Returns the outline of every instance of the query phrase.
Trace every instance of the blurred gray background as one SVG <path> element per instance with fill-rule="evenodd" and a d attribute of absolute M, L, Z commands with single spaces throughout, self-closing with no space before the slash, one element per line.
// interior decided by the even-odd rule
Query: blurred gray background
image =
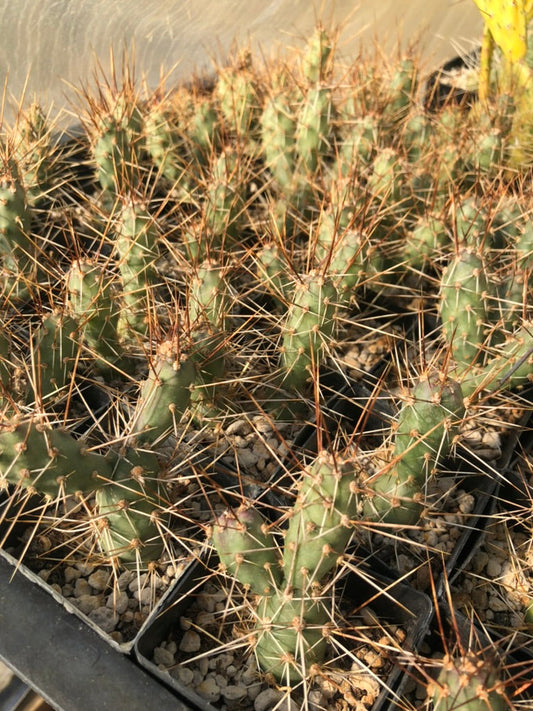
<path fill-rule="evenodd" d="M 376 43 L 387 53 L 392 53 L 401 37 L 403 46 L 414 40 L 420 40 L 424 61 L 428 71 L 460 50 L 468 51 L 480 39 L 481 19 L 472 0 L 340 0 L 333 1 L 285 0 L 0 0 L 0 74 L 7 84 L 7 98 L 19 100 L 23 93 L 28 101 L 37 95 L 45 105 L 53 104 L 57 112 L 66 106 L 74 94 L 72 86 L 89 83 L 98 62 L 105 73 L 109 72 L 111 47 L 116 58 L 120 58 L 126 50 L 135 56 L 136 76 L 144 75 L 149 85 L 156 85 L 161 74 L 169 74 L 169 83 L 190 75 L 195 68 L 206 69 L 212 66 L 213 57 L 222 61 L 234 40 L 249 42 L 267 54 L 301 45 L 312 30 L 318 17 L 328 27 L 339 26 L 341 30 L 339 53 L 346 58 L 355 57 L 362 47 Z"/>

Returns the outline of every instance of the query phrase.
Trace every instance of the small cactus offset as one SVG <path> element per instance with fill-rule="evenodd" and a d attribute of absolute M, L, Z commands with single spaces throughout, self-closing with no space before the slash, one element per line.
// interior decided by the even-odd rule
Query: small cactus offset
<path fill-rule="evenodd" d="M 317 272 L 311 272 L 298 280 L 294 286 L 293 293 L 282 329 L 281 363 L 282 375 L 282 385 L 292 390 L 303 390 L 318 368 L 327 350 L 329 341 L 334 333 L 337 291 L 330 278 L 324 277 Z"/>
<path fill-rule="evenodd" d="M 498 681 L 497 673 L 490 662 L 472 653 L 459 657 L 445 657 L 440 674 L 432 686 L 433 707 L 435 711 L 506 711 L 512 708 L 505 696 L 503 684 Z"/>
<path fill-rule="evenodd" d="M 129 330 L 144 335 L 148 332 L 150 311 L 153 303 L 153 290 L 157 277 L 155 264 L 158 258 L 158 234 L 154 219 L 142 204 L 127 201 L 120 212 L 116 243 L 119 260 L 119 270 L 121 278 L 121 295 L 125 306 L 118 325 L 119 332 L 127 335 Z"/>
<path fill-rule="evenodd" d="M 465 410 L 463 391 L 458 383 L 450 379 L 443 380 L 436 375 L 430 375 L 419 380 L 400 412 L 396 429 L 392 460 L 387 469 L 369 484 L 370 489 L 368 498 L 364 505 L 365 515 L 372 520 L 402 524 L 416 524 L 424 505 L 424 492 L 428 479 L 434 475 L 438 463 L 448 455 Z"/>

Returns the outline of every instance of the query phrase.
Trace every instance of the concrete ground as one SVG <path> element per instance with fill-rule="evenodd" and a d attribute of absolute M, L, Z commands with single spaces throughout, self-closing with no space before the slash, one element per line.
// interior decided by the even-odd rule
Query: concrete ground
<path fill-rule="evenodd" d="M 213 56 L 224 58 L 234 39 L 261 47 L 266 52 L 298 45 L 309 35 L 318 17 L 329 27 L 341 26 L 339 52 L 347 58 L 356 56 L 362 47 L 376 43 L 389 54 L 402 38 L 403 45 L 420 38 L 428 71 L 457 53 L 458 49 L 470 49 L 480 36 L 482 22 L 473 0 L 383 0 L 379 3 L 362 0 L 253 0 L 153 0 L 149 3 L 129 0 L 38 0 L 0 0 L 0 76 L 7 78 L 8 94 L 18 99 L 24 92 L 29 99 L 36 95 L 46 104 L 53 103 L 59 110 L 75 95 L 71 86 L 89 82 L 98 61 L 107 73 L 110 65 L 110 47 L 119 58 L 125 49 L 136 56 L 137 73 L 146 75 L 149 84 L 155 85 L 161 73 L 171 73 L 171 81 L 190 75 L 194 69 L 210 67 Z"/>

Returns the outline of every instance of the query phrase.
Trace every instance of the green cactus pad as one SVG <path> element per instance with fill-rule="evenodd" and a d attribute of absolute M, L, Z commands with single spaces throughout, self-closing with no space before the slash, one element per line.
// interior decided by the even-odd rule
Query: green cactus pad
<path fill-rule="evenodd" d="M 459 371 L 467 370 L 476 362 L 482 360 L 488 319 L 488 301 L 489 283 L 486 275 L 482 256 L 470 249 L 464 248 L 451 261 L 442 277 L 440 292 L 440 314 L 443 326 L 443 332 Z"/>
<path fill-rule="evenodd" d="M 269 530 L 267 522 L 256 509 L 244 505 L 233 511 L 227 511 L 218 516 L 212 528 L 212 541 L 226 572 L 234 577 L 242 584 L 247 586 L 258 595 L 272 595 L 281 583 L 280 555 L 273 535 Z"/>
<path fill-rule="evenodd" d="M 464 414 L 464 394 L 460 385 L 448 377 L 444 382 L 437 376 L 430 376 L 419 380 L 406 404 L 399 413 L 392 459 L 392 467 L 374 480 L 371 485 L 373 494 L 365 504 L 365 514 L 371 518 L 387 522 L 416 523 L 421 509 L 421 499 L 427 481 L 434 473 L 439 461 L 448 455 L 461 418 Z"/>
<path fill-rule="evenodd" d="M 280 92 L 267 99 L 261 117 L 261 143 L 264 154 L 266 166 L 271 172 L 279 187 L 286 191 L 293 182 L 295 167 L 296 123 L 289 97 Z"/>
<path fill-rule="evenodd" d="M 132 201 L 126 202 L 120 213 L 117 234 L 116 245 L 119 257 L 119 269 L 121 277 L 121 295 L 126 308 L 121 311 L 118 327 L 120 334 L 128 336 L 130 329 L 135 333 L 146 335 L 149 327 L 149 314 L 150 304 L 154 302 L 151 297 L 157 276 L 155 264 L 159 256 L 158 245 L 158 232 L 153 218 L 144 205 Z"/>
<path fill-rule="evenodd" d="M 291 389 L 303 389 L 312 374 L 314 369 L 318 368 L 328 348 L 328 343 L 334 333 L 337 291 L 331 279 L 325 278 L 314 272 L 303 277 L 296 285 L 283 328 L 283 340 L 281 356 L 281 365 L 283 373 L 283 385 Z"/>
<path fill-rule="evenodd" d="M 0 465 L 2 477 L 13 485 L 31 489 L 53 499 L 66 495 L 91 492 L 112 476 L 112 468 L 108 461 L 101 455 L 87 451 L 85 444 L 75 439 L 67 430 L 49 428 L 30 421 L 26 423 L 5 425 L 0 433 Z"/>
<path fill-rule="evenodd" d="M 164 341 L 161 345 L 151 367 L 147 378 L 142 384 L 139 398 L 133 419 L 133 433 L 139 442 L 152 443 L 169 433 L 188 407 L 191 394 L 191 386 L 195 383 L 196 371 L 192 360 L 174 354 L 175 343 L 171 341 Z"/>
<path fill-rule="evenodd" d="M 225 270 L 216 260 L 207 260 L 197 267 L 196 274 L 191 281 L 187 305 L 189 321 L 193 329 L 208 326 L 216 330 L 225 330 L 229 320 L 232 302 L 232 293 L 228 282 L 225 276 Z"/>
<path fill-rule="evenodd" d="M 32 344 L 34 371 L 32 378 L 32 391 L 30 396 L 31 400 L 39 399 L 46 404 L 53 395 L 60 395 L 69 382 L 76 365 L 76 361 L 79 354 L 81 337 L 77 322 L 68 316 L 54 313 L 44 318 L 34 335 Z"/>
<path fill-rule="evenodd" d="M 287 685 L 312 675 L 312 665 L 323 663 L 328 646 L 327 636 L 329 613 L 323 601 L 306 595 L 302 597 L 285 592 L 280 592 L 261 599 L 257 611 L 255 654 L 260 668 L 266 673 L 270 673 L 281 683 Z"/>
<path fill-rule="evenodd" d="M 169 516 L 165 512 L 165 502 L 157 479 L 160 467 L 157 457 L 154 453 L 130 449 L 119 455 L 110 454 L 107 458 L 112 468 L 112 479 L 96 490 L 96 498 L 98 517 L 98 544 L 106 557 L 119 559 L 123 566 L 137 568 L 146 568 L 149 563 L 158 560 L 164 548 L 164 542 L 161 534 L 163 520 Z"/>
<path fill-rule="evenodd" d="M 333 114 L 333 106 L 330 89 L 322 87 L 310 89 L 306 97 L 298 118 L 295 140 L 296 153 L 299 161 L 303 167 L 303 173 L 314 174 L 326 157 L 330 148 L 329 144 Z"/>
<path fill-rule="evenodd" d="M 353 532 L 352 521 L 356 514 L 357 500 L 354 487 L 354 467 L 349 463 L 335 458 L 327 452 L 323 451 L 318 456 L 308 472 L 303 477 L 297 500 L 289 520 L 289 525 L 285 536 L 283 560 L 285 579 L 292 588 L 307 591 L 313 583 L 319 583 L 323 578 L 337 563 L 338 559 L 344 552 Z"/>
<path fill-rule="evenodd" d="M 331 65 L 331 61 L 333 49 L 332 43 L 327 33 L 319 24 L 308 42 L 302 63 L 302 67 L 304 75 L 310 84 L 317 84 L 327 78 Z"/>
<path fill-rule="evenodd" d="M 91 260 L 80 260 L 73 264 L 66 276 L 66 284 L 68 296 L 68 305 L 70 313 L 77 321 L 89 348 L 94 355 L 97 366 L 100 370 L 108 371 L 119 362 L 121 352 L 118 331 L 120 313 L 117 307 L 114 278 L 98 262 Z"/>
<path fill-rule="evenodd" d="M 3 158 L 3 164 L 0 169 L 0 256 L 3 266 L 14 274 L 27 274 L 31 269 L 34 263 L 35 249 L 30 236 L 29 231 L 31 220 L 31 212 L 27 204 L 26 193 L 19 174 L 19 169 L 15 161 L 9 158 Z"/>

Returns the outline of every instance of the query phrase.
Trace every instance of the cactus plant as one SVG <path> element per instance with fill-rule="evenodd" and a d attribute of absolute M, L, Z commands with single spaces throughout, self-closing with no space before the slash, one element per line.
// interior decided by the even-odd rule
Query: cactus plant
<path fill-rule="evenodd" d="M 303 480 L 284 540 L 282 557 L 266 520 L 255 510 L 243 506 L 234 512 L 224 512 L 213 524 L 212 540 L 226 571 L 260 596 L 257 612 L 255 652 L 260 667 L 282 682 L 294 682 L 308 675 L 313 664 L 323 662 L 327 649 L 327 625 L 329 618 L 327 603 L 318 595 L 311 594 L 311 589 L 320 585 L 329 571 L 336 565 L 352 534 L 351 518 L 356 512 L 356 502 L 353 469 L 348 463 L 336 459 L 326 452 L 321 452 Z"/>
<path fill-rule="evenodd" d="M 503 686 L 497 681 L 497 674 L 491 663 L 472 653 L 457 658 L 453 657 L 446 657 L 443 661 L 442 669 L 436 681 L 433 685 L 433 708 L 437 711 L 449 711 L 453 709 L 459 711 L 504 711 L 511 708 L 504 694 Z"/>

